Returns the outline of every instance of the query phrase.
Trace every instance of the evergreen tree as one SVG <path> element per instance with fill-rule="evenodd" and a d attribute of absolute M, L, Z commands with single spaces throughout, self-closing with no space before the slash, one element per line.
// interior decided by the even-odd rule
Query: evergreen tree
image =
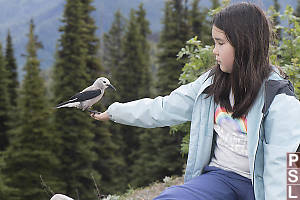
<path fill-rule="evenodd" d="M 126 52 L 126 56 L 124 58 L 116 75 L 116 80 L 122 80 L 122 85 L 120 82 L 119 85 L 120 90 L 119 94 L 121 98 L 121 101 L 126 102 L 130 101 L 135 100 L 139 97 L 139 88 L 142 79 L 141 75 L 143 70 L 140 66 L 142 62 L 143 58 L 142 47 L 140 42 L 141 36 L 139 33 L 139 28 L 137 24 L 137 20 L 135 15 L 135 11 L 132 9 L 130 13 L 130 17 L 124 37 L 123 44 L 123 52 Z"/>
<path fill-rule="evenodd" d="M 2 49 L 2 45 L 0 43 L 0 95 L 0 144 L 0 153 L 6 149 L 9 143 L 8 135 L 9 125 L 8 127 L 9 119 L 9 114 L 10 105 L 9 101 L 8 84 L 7 69 L 6 71 L 4 60 Z"/>
<path fill-rule="evenodd" d="M 300 0 L 297 0 L 297 7 L 294 12 L 294 15 L 300 18 Z"/>
<path fill-rule="evenodd" d="M 95 20 L 91 17 L 91 13 L 95 10 L 95 8 L 92 4 L 93 0 L 81 0 L 82 7 L 82 11 L 83 27 L 81 36 L 83 40 L 83 42 L 86 46 L 87 50 L 85 61 L 86 63 L 87 73 L 90 74 L 92 82 L 97 78 L 103 73 L 103 67 L 101 66 L 101 62 L 97 55 L 100 45 L 100 40 L 96 37 L 95 32 L 97 28 L 95 25 Z"/>
<path fill-rule="evenodd" d="M 149 21 L 146 18 L 146 12 L 144 8 L 142 2 L 139 6 L 139 8 L 136 12 L 137 22 L 138 28 L 139 26 L 140 41 L 142 53 L 143 59 L 142 57 L 142 62 L 140 66 L 142 68 L 141 81 L 141 85 L 139 93 L 139 98 L 149 97 L 151 96 L 152 76 L 150 66 L 150 45 L 147 39 L 147 38 L 151 32 L 149 25 Z"/>
<path fill-rule="evenodd" d="M 157 77 L 157 87 L 159 95 L 168 95 L 173 90 L 178 87 L 178 79 L 182 69 L 183 61 L 176 60 L 176 56 L 179 51 L 184 45 L 186 40 L 187 40 L 192 36 L 188 18 L 187 1 L 179 0 L 174 0 L 170 1 L 166 1 L 163 22 L 163 29 L 161 33 L 159 45 L 160 51 L 158 57 L 159 65 Z M 146 181 L 156 180 L 164 178 L 166 176 L 170 176 L 174 174 L 182 174 L 182 169 L 184 160 L 180 155 L 180 145 L 182 136 L 178 133 L 171 136 L 169 133 L 169 127 L 156 129 L 152 134 L 152 139 L 145 135 L 141 136 L 144 137 L 141 144 L 145 148 L 140 150 L 147 152 L 141 160 L 145 160 L 144 164 L 140 162 L 141 165 L 145 166 L 145 173 L 147 174 Z M 154 144 L 152 147 L 145 142 L 149 138 L 149 144 Z"/>
<path fill-rule="evenodd" d="M 13 133 L 11 140 L 10 145 L 4 155 L 4 160 L 5 164 L 3 168 L 4 180 L 8 190 L 4 192 L 8 194 L 9 200 L 36 199 L 45 200 L 49 198 L 43 189 L 40 183 L 40 175 L 47 178 L 49 184 L 54 184 L 57 180 L 52 176 L 54 175 L 53 170 L 58 167 L 58 161 L 54 155 L 53 143 L 55 135 L 49 131 L 49 112 L 50 108 L 46 98 L 45 97 L 46 91 L 44 81 L 40 75 L 39 61 L 37 57 L 37 50 L 41 47 L 41 43 L 38 42 L 37 37 L 34 33 L 34 24 L 31 19 L 30 26 L 30 30 L 28 36 L 26 63 L 24 67 L 25 74 L 20 95 L 18 113 L 20 116 L 20 124 Z M 52 188 L 55 189 L 56 185 Z"/>
<path fill-rule="evenodd" d="M 95 146 L 93 141 L 95 132 L 90 129 L 95 128 L 89 114 L 76 109 L 58 109 L 54 114 L 54 123 L 56 135 L 60 138 L 61 145 L 57 151 L 61 164 L 60 172 L 59 176 L 65 185 L 60 191 L 73 197 L 87 200 L 96 198 L 95 194 L 91 191 L 95 190 L 91 174 L 95 177 L 98 183 L 99 178 L 99 174 L 93 169 L 93 165 L 97 157 L 94 150 Z M 62 33 L 60 40 L 58 55 L 58 59 L 54 68 L 54 85 L 53 85 L 55 100 L 53 101 L 57 104 L 69 98 L 86 87 L 95 80 L 91 80 L 92 75 L 86 72 L 97 71 L 97 65 L 87 68 L 87 60 L 94 62 L 94 59 L 86 59 L 91 50 L 87 49 L 87 36 L 85 34 L 93 29 L 91 24 L 85 25 L 87 18 L 84 11 L 88 7 L 84 7 L 82 0 L 67 0 L 62 21 L 65 24 L 59 29 Z M 91 30 L 87 30 L 89 26 Z"/>
<path fill-rule="evenodd" d="M 137 187 L 144 186 L 149 184 L 153 181 L 156 176 L 152 176 L 156 172 L 154 167 L 152 168 L 154 160 L 153 161 L 153 156 L 155 156 L 151 150 L 154 145 L 152 139 L 153 135 L 151 134 L 157 130 L 151 129 L 136 129 L 140 131 L 138 134 L 138 139 L 140 146 L 131 156 L 135 158 L 133 164 L 132 168 L 131 181 L 132 186 Z M 149 97 L 153 96 L 152 90 L 153 86 L 152 79 L 152 75 L 150 72 L 150 46 L 147 38 L 151 31 L 149 27 L 149 23 L 146 17 L 146 12 L 143 7 L 143 4 L 139 4 L 139 8 L 136 12 L 137 24 L 139 28 L 140 42 L 142 49 L 142 54 L 143 58 L 140 67 L 142 68 L 141 81 L 141 85 L 139 88 L 139 98 Z"/>
<path fill-rule="evenodd" d="M 108 33 L 103 34 L 104 54 L 103 61 L 107 72 L 106 73 L 115 80 L 116 84 L 116 86 L 120 84 L 117 83 L 118 80 L 115 77 L 117 76 L 120 66 L 124 57 L 123 48 L 123 41 L 126 23 L 126 20 L 122 15 L 119 10 L 115 13 L 114 18 L 114 20 Z M 113 103 L 113 101 L 118 101 L 120 100 L 120 96 L 116 93 L 112 93 L 108 95 Z"/>
<path fill-rule="evenodd" d="M 274 6 L 274 10 L 275 8 L 276 12 L 280 12 L 280 5 L 278 1 L 279 0 L 273 0 Z M 275 26 L 280 25 L 280 20 L 279 16 L 275 16 L 277 17 L 274 17 L 273 22 Z M 276 31 L 276 36 L 280 41 L 281 39 L 281 31 L 282 30 L 278 29 Z"/>
<path fill-rule="evenodd" d="M 6 42 L 5 59 L 5 66 L 7 74 L 7 90 L 8 94 L 7 99 L 8 97 L 7 111 L 7 115 L 9 118 L 7 122 L 7 136 L 11 135 L 14 130 L 18 125 L 19 117 L 17 107 L 18 92 L 19 88 L 18 73 L 18 69 L 14 55 L 14 52 L 12 40 L 10 32 L 8 30 Z"/>
<path fill-rule="evenodd" d="M 103 35 L 104 56 L 103 60 L 106 72 L 110 79 L 117 88 L 118 92 L 111 92 L 106 94 L 107 106 L 113 102 L 120 101 L 121 98 L 119 94 L 119 86 L 123 82 L 117 78 L 116 78 L 121 66 L 120 66 L 124 58 L 123 47 L 123 40 L 125 29 L 125 18 L 121 15 L 120 11 L 116 11 L 113 22 L 109 31 Z M 114 157 L 115 157 L 117 162 L 110 163 L 112 162 L 107 161 L 110 165 L 112 170 L 110 177 L 102 177 L 103 181 L 107 180 L 109 187 L 110 191 L 103 191 L 105 192 L 116 193 L 124 191 L 127 187 L 127 175 L 124 174 L 125 162 L 122 151 L 126 144 L 123 141 L 123 134 L 119 131 L 122 125 L 113 123 L 115 124 L 110 123 L 109 130 L 112 134 L 112 138 L 115 145 Z M 111 152 L 111 156 L 113 155 Z M 110 158 L 111 161 L 113 160 Z"/>
<path fill-rule="evenodd" d="M 100 174 L 101 178 L 100 184 L 102 189 L 102 193 L 110 193 L 119 191 L 120 187 L 119 184 L 123 184 L 120 182 L 120 173 L 117 173 L 120 166 L 120 159 L 114 153 L 118 150 L 117 145 L 113 143 L 111 134 L 108 128 L 108 123 L 103 123 L 99 124 L 97 121 L 93 121 L 93 128 L 91 125 L 91 131 L 93 131 L 95 135 L 94 141 L 96 144 L 94 149 L 97 154 L 97 158 L 94 164 L 94 169 Z M 101 64 L 101 59 L 100 61 L 98 54 L 100 45 L 100 41 L 95 35 L 96 28 L 94 20 L 91 16 L 91 12 L 95 10 L 94 6 L 91 5 L 94 0 L 82 0 L 83 19 L 85 28 L 82 34 L 83 39 L 87 49 L 86 62 L 87 73 L 89 74 L 92 81 L 97 79 L 99 77 L 104 75 L 104 69 Z M 101 111 L 104 110 L 104 105 L 97 103 L 93 108 Z M 112 91 L 107 90 L 104 98 L 103 96 L 102 103 L 106 98 L 107 93 L 115 93 Z"/>
<path fill-rule="evenodd" d="M 126 102 L 134 100 L 141 98 L 141 93 L 144 81 L 142 80 L 146 77 L 142 76 L 145 71 L 144 67 L 145 61 L 144 62 L 145 57 L 144 52 L 142 48 L 144 44 L 140 43 L 143 41 L 143 37 L 141 34 L 141 28 L 138 23 L 135 9 L 130 11 L 130 18 L 125 33 L 123 41 L 123 52 L 126 52 L 126 54 L 122 60 L 122 62 L 118 68 L 118 73 L 114 74 L 116 75 L 115 79 L 118 80 L 119 93 L 121 102 Z M 145 130 L 140 128 L 123 125 L 120 125 L 119 131 L 123 141 L 125 145 L 121 149 L 127 166 L 124 170 L 124 174 L 126 174 L 128 183 L 132 185 L 134 177 L 134 170 L 132 166 L 137 158 L 136 150 L 139 149 L 139 135 Z"/>
<path fill-rule="evenodd" d="M 10 105 L 12 106 L 12 110 L 14 108 L 16 108 L 17 104 L 18 90 L 17 92 L 19 85 L 18 79 L 17 66 L 16 61 L 14 56 L 14 52 L 12 40 L 10 33 L 10 31 L 8 31 L 7 38 L 5 58 L 6 63 L 5 64 L 6 69 L 8 73 L 9 85 L 8 84 L 9 97 Z"/>
<path fill-rule="evenodd" d="M 183 62 L 176 60 L 176 56 L 180 49 L 184 46 L 185 42 L 192 36 L 191 32 L 191 28 L 187 22 L 187 18 L 182 0 L 174 0 L 170 1 L 166 1 L 165 7 L 165 11 L 163 22 L 163 29 L 161 33 L 159 47 L 161 51 L 158 56 L 159 63 L 158 76 L 158 82 L 157 86 L 159 95 L 166 95 L 179 86 L 178 83 L 178 78 L 181 72 Z"/>
<path fill-rule="evenodd" d="M 199 4 L 200 0 L 193 0 L 192 4 L 192 8 L 190 16 L 192 29 L 194 37 L 195 36 L 199 36 L 197 37 L 201 38 L 202 27 L 203 25 L 203 21 L 199 7 Z"/>
<path fill-rule="evenodd" d="M 190 23 L 192 28 L 192 32 L 193 36 L 197 36 L 200 41 L 205 45 L 205 44 L 209 44 L 211 39 L 210 32 L 210 26 L 208 21 L 206 18 L 206 17 L 208 14 L 208 9 L 203 9 L 200 7 L 199 6 L 200 0 L 193 0 L 192 5 L 192 7 L 190 13 Z"/>
<path fill-rule="evenodd" d="M 212 6 L 211 4 L 211 9 L 215 9 L 219 7 L 220 7 L 220 3 L 219 0 L 211 0 Z"/>

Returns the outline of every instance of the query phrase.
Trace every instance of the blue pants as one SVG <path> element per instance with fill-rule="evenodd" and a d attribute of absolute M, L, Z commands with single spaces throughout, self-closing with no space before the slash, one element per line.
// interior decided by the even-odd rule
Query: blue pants
<path fill-rule="evenodd" d="M 252 185 L 251 180 L 233 172 L 223 170 L 219 168 L 215 167 L 206 166 L 204 169 L 203 174 L 190 180 L 182 185 L 176 186 L 171 186 L 161 193 L 158 197 L 154 198 L 154 200 L 254 200 L 254 193 Z"/>

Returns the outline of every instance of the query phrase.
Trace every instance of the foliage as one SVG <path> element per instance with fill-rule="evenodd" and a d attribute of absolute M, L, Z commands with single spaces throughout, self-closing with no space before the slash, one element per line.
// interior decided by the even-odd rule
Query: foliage
<path fill-rule="evenodd" d="M 150 69 L 150 45 L 147 39 L 147 37 L 151 34 L 150 25 L 149 21 L 146 18 L 146 11 L 144 8 L 142 2 L 139 6 L 138 10 L 136 12 L 136 19 L 139 31 L 141 48 L 143 55 L 142 61 L 140 67 L 141 69 L 142 67 L 142 73 L 140 74 L 141 78 L 141 86 L 139 90 L 139 97 L 142 98 L 150 97 L 152 96 L 151 92 L 152 80 L 152 75 Z"/>
<path fill-rule="evenodd" d="M 164 16 L 162 22 L 163 28 L 160 34 L 160 40 L 158 46 L 159 50 L 157 55 L 158 61 L 158 68 L 156 80 L 156 86 L 158 95 L 168 95 L 173 90 L 179 86 L 178 82 L 178 78 L 181 72 L 181 70 L 184 64 L 184 60 L 175 60 L 177 53 L 184 44 L 186 40 L 192 36 L 192 26 L 187 1 L 181 0 L 173 0 L 169 1 L 165 1 Z M 169 132 L 171 128 L 167 127 L 157 129 L 152 133 L 152 137 L 148 136 L 150 143 L 147 147 L 152 154 L 148 152 L 148 157 L 145 156 L 145 160 L 149 159 L 147 168 L 152 175 L 152 179 L 157 180 L 161 180 L 163 177 L 173 175 L 181 175 L 183 166 L 186 158 L 180 158 L 180 143 L 182 139 L 182 134 L 179 132 L 170 136 Z M 153 144 L 151 148 L 150 144 Z"/>
<path fill-rule="evenodd" d="M 222 0 L 221 5 L 219 4 L 215 4 L 215 6 L 214 6 L 210 9 L 208 13 L 209 13 L 210 16 L 213 16 L 217 13 L 221 11 L 221 9 L 222 9 L 230 4 L 231 0 Z"/>
<path fill-rule="evenodd" d="M 179 77 L 180 83 L 185 84 L 193 81 L 197 79 L 201 74 L 209 69 L 215 62 L 215 58 L 212 53 L 213 47 L 208 45 L 202 46 L 201 41 L 197 40 L 197 37 L 194 37 L 186 42 L 186 46 L 185 47 L 181 49 L 177 56 L 177 59 L 188 58 L 188 62 L 186 63 L 185 64 L 182 70 L 183 71 Z"/>
<path fill-rule="evenodd" d="M 6 43 L 5 60 L 5 66 L 8 74 L 7 74 L 9 82 L 8 85 L 9 96 L 10 106 L 11 104 L 12 108 L 16 108 L 17 104 L 18 91 L 17 91 L 19 86 L 18 77 L 17 66 L 16 61 L 14 56 L 14 52 L 12 40 L 11 36 L 9 31 L 8 31 Z"/>
<path fill-rule="evenodd" d="M 294 15 L 298 17 L 300 17 L 300 0 L 297 0 L 297 5 Z"/>
<path fill-rule="evenodd" d="M 54 92 L 53 106 L 66 100 L 92 83 L 95 80 L 90 80 L 98 73 L 99 67 L 94 57 L 96 40 L 93 36 L 93 32 L 95 28 L 89 20 L 88 14 L 92 9 L 88 4 L 92 1 L 74 0 L 67 0 L 65 7 L 62 23 L 64 24 L 60 27 L 61 35 L 58 50 L 57 59 L 53 74 L 54 84 L 53 86 Z M 93 189 L 93 185 L 90 178 L 91 172 L 98 183 L 100 176 L 94 168 L 94 164 L 97 159 L 97 155 L 95 151 L 95 127 L 92 120 L 87 113 L 74 109 L 68 109 L 60 109 L 54 110 L 53 117 L 53 124 L 59 145 L 56 152 L 61 164 L 59 172 L 56 176 L 59 177 L 63 186 L 59 191 L 86 200 L 94 198 Z M 103 141 L 104 146 L 106 141 Z M 92 64 L 88 67 L 86 66 Z"/>
<path fill-rule="evenodd" d="M 93 141 L 95 144 L 93 150 L 98 155 L 93 164 L 93 168 L 98 172 L 101 177 L 99 182 L 103 189 L 102 192 L 107 193 L 108 191 L 112 192 L 116 192 L 116 188 L 119 189 L 118 186 L 117 181 L 120 181 L 119 174 L 116 173 L 121 161 L 118 160 L 122 159 L 116 157 L 115 153 L 118 149 L 118 146 L 113 142 L 113 138 L 107 123 L 103 123 L 99 127 L 99 122 L 94 119 L 90 127 L 90 131 L 94 133 L 94 137 Z M 84 23 L 84 27 L 80 35 L 87 50 L 85 57 L 86 72 L 90 77 L 91 83 L 99 77 L 104 76 L 104 68 L 101 63 L 101 60 L 98 54 L 100 47 L 100 41 L 96 34 L 96 30 L 95 21 L 91 15 L 95 8 L 92 4 L 93 4 L 93 0 L 81 0 L 82 16 Z M 109 93 L 115 93 L 111 90 L 107 90 L 105 96 L 100 103 L 95 104 L 92 109 L 98 110 L 102 112 L 105 108 L 103 102 L 108 92 Z"/>
<path fill-rule="evenodd" d="M 31 21 L 27 47 L 26 64 L 24 67 L 25 75 L 20 93 L 18 112 L 20 119 L 20 123 L 18 127 L 16 127 L 10 138 L 10 145 L 4 153 L 4 165 L 3 167 L 4 181 L 8 189 L 4 192 L 10 197 L 7 199 L 46 199 L 44 192 L 40 186 L 39 179 L 40 174 L 42 174 L 49 178 L 50 182 L 57 182 L 54 176 L 54 171 L 58 166 L 58 160 L 54 154 L 53 141 L 53 135 L 49 130 L 49 104 L 45 97 L 46 91 L 44 81 L 40 75 L 39 61 L 37 58 L 37 50 L 41 47 L 34 32 L 34 26 L 33 21 Z M 26 179 L 26 184 L 23 184 Z"/>
<path fill-rule="evenodd" d="M 300 95 L 300 26 L 299 22 L 300 22 L 299 18 L 293 15 L 293 8 L 288 5 L 285 10 L 283 14 L 278 13 L 272 6 L 269 11 L 271 17 L 280 16 L 281 20 L 288 25 L 284 26 L 278 25 L 274 27 L 274 31 L 281 29 L 283 30 L 282 37 L 281 41 L 276 38 L 272 44 L 271 48 L 271 52 L 270 59 L 272 64 L 282 67 L 285 73 L 288 75 L 289 79 L 294 85 L 296 94 L 299 99 Z"/>
<path fill-rule="evenodd" d="M 117 92 L 109 92 L 105 94 L 105 99 L 102 103 L 106 106 L 110 105 L 112 101 L 113 102 L 120 101 L 121 97 L 119 91 L 120 79 L 116 78 L 120 69 L 120 66 L 123 61 L 124 57 L 123 48 L 123 40 L 125 29 L 126 23 L 126 19 L 121 15 L 120 11 L 116 11 L 113 22 L 109 31 L 103 35 L 103 62 L 105 70 L 106 75 L 111 81 L 113 85 L 117 87 Z M 110 167 L 112 172 L 103 176 L 101 181 L 106 181 L 109 183 L 103 185 L 103 192 L 106 193 L 111 193 L 109 194 L 125 191 L 127 184 L 127 175 L 125 175 L 123 170 L 126 166 L 125 161 L 122 150 L 125 146 L 123 139 L 123 134 L 120 130 L 122 125 L 118 124 L 109 124 L 109 132 L 113 133 L 111 137 L 115 146 L 115 151 L 111 152 L 108 158 L 110 161 L 107 162 Z M 116 159 L 118 163 L 112 163 L 113 160 Z"/>
<path fill-rule="evenodd" d="M 129 182 L 132 187 L 137 187 L 147 185 L 153 181 L 158 175 L 155 174 L 161 174 L 156 170 L 158 167 L 154 152 L 153 147 L 155 145 L 153 135 L 156 129 L 145 129 L 135 128 L 137 136 L 139 148 L 131 152 L 130 156 L 133 161 L 131 168 L 130 166 L 131 171 L 129 179 L 131 180 Z M 153 85 L 152 79 L 152 75 L 150 69 L 150 45 L 147 38 L 151 33 L 149 21 L 146 18 L 146 11 L 143 6 L 143 4 L 140 4 L 138 10 L 135 11 L 136 19 L 136 23 L 138 27 L 139 43 L 141 47 L 142 57 L 139 67 L 142 69 L 140 76 L 141 76 L 141 82 L 138 88 L 138 98 L 148 98 L 152 96 L 153 92 L 151 89 Z"/>
<path fill-rule="evenodd" d="M 9 118 L 6 125 L 7 127 L 7 134 L 10 135 L 18 124 L 19 118 L 19 116 L 17 112 L 17 103 L 19 95 L 19 89 L 18 72 L 18 68 L 15 57 L 14 56 L 14 51 L 12 39 L 10 32 L 11 31 L 8 31 L 6 40 L 5 59 L 6 82 L 7 92 L 8 103 L 6 104 L 6 108 L 1 110 L 5 111 L 8 118 Z"/>
<path fill-rule="evenodd" d="M 215 63 L 215 59 L 212 52 L 214 46 L 208 46 L 210 45 L 203 46 L 199 40 L 197 40 L 197 37 L 195 37 L 186 42 L 186 46 L 178 53 L 178 59 L 186 58 L 189 60 L 185 64 L 182 70 L 183 71 L 179 77 L 180 83 L 185 84 L 191 82 L 195 80 L 203 73 L 209 69 Z M 182 124 L 178 125 L 171 128 L 171 133 L 174 133 L 180 130 L 185 133 L 189 133 L 190 127 L 190 123 L 189 122 Z M 188 153 L 189 134 L 187 134 L 182 138 L 181 151 L 184 155 Z"/>
<path fill-rule="evenodd" d="M 8 113 L 10 108 L 10 105 L 8 97 L 8 81 L 7 72 L 4 65 L 4 58 L 2 52 L 2 46 L 0 43 L 0 95 L 1 93 L 0 100 L 0 152 L 5 150 L 9 144 L 8 133 L 9 128 L 8 125 L 10 118 Z M 0 162 L 1 164 L 1 159 Z"/>
<path fill-rule="evenodd" d="M 126 20 L 118 10 L 114 15 L 114 19 L 111 26 L 110 30 L 106 33 L 104 33 L 103 38 L 103 55 L 104 53 L 103 59 L 104 67 L 105 65 L 106 74 L 113 79 L 115 79 L 115 82 L 116 86 L 119 85 L 117 81 L 119 80 L 115 78 L 118 74 L 119 68 L 121 63 L 124 58 L 123 45 L 122 40 L 123 42 L 124 33 L 126 24 Z M 108 94 L 111 101 L 118 101 L 120 100 L 120 96 L 116 93 L 111 93 L 113 94 Z"/>
<path fill-rule="evenodd" d="M 200 5 L 201 0 L 193 0 L 191 9 L 189 12 L 189 19 L 192 29 L 192 36 L 197 36 L 203 43 L 204 44 L 208 44 L 212 41 L 210 35 L 210 22 L 208 13 L 209 9 L 207 8 L 202 8 Z"/>
<path fill-rule="evenodd" d="M 171 1 L 166 1 L 165 6 L 165 14 L 162 22 L 163 24 L 163 30 L 161 31 L 159 44 L 158 63 L 159 66 L 157 76 L 158 76 L 157 87 L 159 95 L 167 95 L 173 90 L 178 87 L 178 78 L 181 72 L 181 69 L 184 64 L 184 60 L 178 60 L 174 59 L 181 48 L 185 43 L 192 35 L 190 23 L 188 21 L 188 15 L 186 14 L 187 10 L 184 9 L 184 5 L 182 0 L 175 0 Z"/>

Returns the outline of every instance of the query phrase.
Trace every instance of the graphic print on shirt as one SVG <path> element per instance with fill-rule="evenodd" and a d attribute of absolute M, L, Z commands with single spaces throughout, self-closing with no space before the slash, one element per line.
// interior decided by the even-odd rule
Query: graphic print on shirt
<path fill-rule="evenodd" d="M 215 120 L 214 118 L 215 124 L 223 125 L 221 124 L 227 124 L 231 126 L 232 130 L 236 132 L 240 132 L 242 134 L 247 134 L 247 120 L 244 116 L 239 119 L 233 119 L 231 115 L 232 115 L 232 113 L 228 113 L 225 108 L 218 106 L 215 113 Z"/>
<path fill-rule="evenodd" d="M 231 117 L 232 113 L 226 111 L 226 109 L 220 106 L 219 105 L 216 109 L 214 119 L 214 128 L 218 135 L 218 142 L 217 140 L 218 145 L 222 145 L 222 146 L 227 148 L 236 153 L 243 156 L 247 156 L 248 153 L 247 148 L 247 121 L 246 117 L 242 117 L 238 119 L 235 119 Z"/>

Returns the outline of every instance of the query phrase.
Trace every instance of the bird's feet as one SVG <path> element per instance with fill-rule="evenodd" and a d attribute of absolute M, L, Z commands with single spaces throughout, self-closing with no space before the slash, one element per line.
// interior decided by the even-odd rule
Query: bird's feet
<path fill-rule="evenodd" d="M 88 109 L 87 111 L 91 113 L 92 114 L 101 114 L 101 112 L 94 110 Z"/>

